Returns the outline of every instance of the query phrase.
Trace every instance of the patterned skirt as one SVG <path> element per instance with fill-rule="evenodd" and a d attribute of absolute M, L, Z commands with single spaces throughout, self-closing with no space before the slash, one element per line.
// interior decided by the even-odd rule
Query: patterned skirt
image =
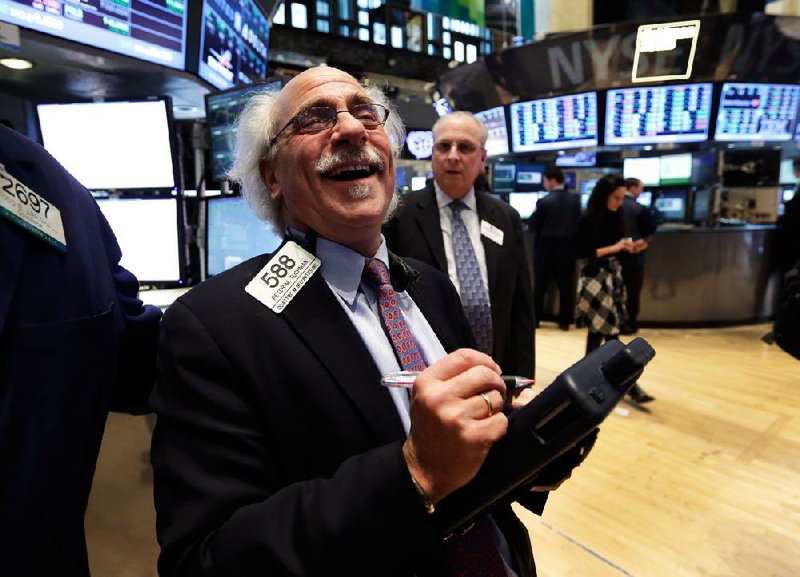
<path fill-rule="evenodd" d="M 591 332 L 599 333 L 606 336 L 614 336 L 619 334 L 620 328 L 627 319 L 626 294 L 621 272 L 623 268 L 616 258 L 610 257 L 602 266 L 595 262 L 590 262 L 582 268 L 578 285 L 576 323 L 577 327 L 588 327 Z"/>

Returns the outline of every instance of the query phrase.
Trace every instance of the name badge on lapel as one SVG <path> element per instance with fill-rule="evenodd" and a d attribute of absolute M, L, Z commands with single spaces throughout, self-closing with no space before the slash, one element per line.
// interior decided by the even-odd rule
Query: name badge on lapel
<path fill-rule="evenodd" d="M 504 237 L 504 231 L 503 231 L 485 220 L 481 220 L 480 227 L 480 231 L 481 235 L 486 237 L 501 247 L 503 245 Z"/>
<path fill-rule="evenodd" d="M 62 252 L 68 251 L 60 211 L 52 204 L 7 172 L 4 165 L 0 164 L 0 214 L 25 230 L 33 234 Z"/>
<path fill-rule="evenodd" d="M 289 241 L 279 250 L 247 285 L 244 290 L 274 312 L 281 313 L 321 265 L 321 261 L 293 241 Z"/>

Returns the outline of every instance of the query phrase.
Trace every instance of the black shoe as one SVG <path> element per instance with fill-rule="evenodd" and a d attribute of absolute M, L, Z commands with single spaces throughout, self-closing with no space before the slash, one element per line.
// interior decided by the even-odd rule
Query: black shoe
<path fill-rule="evenodd" d="M 654 400 L 656 398 L 644 392 L 638 384 L 635 384 L 631 390 L 629 391 L 629 395 L 633 401 L 637 404 L 644 404 Z"/>
<path fill-rule="evenodd" d="M 569 331 L 570 329 L 570 325 L 565 323 L 561 323 L 560 325 L 559 323 L 559 329 L 563 331 Z"/>
<path fill-rule="evenodd" d="M 620 332 L 621 336 L 630 336 L 635 334 L 638 332 L 638 328 L 626 325 L 626 326 L 621 327 Z"/>

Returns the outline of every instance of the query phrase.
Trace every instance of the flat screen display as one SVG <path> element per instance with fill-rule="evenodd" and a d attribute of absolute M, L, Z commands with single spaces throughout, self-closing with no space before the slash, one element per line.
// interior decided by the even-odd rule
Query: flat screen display
<path fill-rule="evenodd" d="M 231 87 L 265 80 L 267 75 L 267 51 L 269 36 L 269 19 L 253 0 L 203 0 L 203 8 L 201 28 L 198 73 L 200 77 L 219 89 L 223 90 Z"/>
<path fill-rule="evenodd" d="M 0 20 L 65 39 L 123 55 L 177 69 L 184 69 L 186 61 L 185 51 L 187 22 L 186 8 L 188 3 L 184 1 L 127 0 L 123 1 L 97 0 L 86 1 L 44 0 L 0 0 Z"/>
<path fill-rule="evenodd" d="M 794 188 L 787 188 L 782 191 L 782 202 L 786 203 L 787 202 L 791 201 L 794 196 L 796 192 Z"/>
<path fill-rule="evenodd" d="M 580 194 L 588 196 L 590 195 L 597 183 L 598 178 L 592 178 L 590 179 L 583 179 L 580 181 L 579 190 Z"/>
<path fill-rule="evenodd" d="M 793 167 L 793 159 L 790 158 L 781 160 L 780 166 L 779 183 L 782 184 L 795 184 L 798 179 L 794 174 Z"/>
<path fill-rule="evenodd" d="M 504 108 L 502 107 L 496 107 L 483 111 L 474 113 L 474 116 L 483 122 L 487 129 L 488 133 L 488 138 L 486 143 L 486 147 L 487 156 L 494 156 L 508 154 L 509 150 L 508 143 L 508 133 Z"/>
<path fill-rule="evenodd" d="M 692 173 L 692 157 L 691 153 L 683 153 L 685 154 L 664 155 L 659 158 L 660 164 L 660 185 L 662 186 L 690 184 Z"/>
<path fill-rule="evenodd" d="M 703 222 L 708 220 L 711 212 L 712 194 L 712 189 L 708 188 L 696 189 L 693 198 L 692 220 L 696 222 Z"/>
<path fill-rule="evenodd" d="M 636 199 L 636 202 L 646 207 L 650 207 L 652 203 L 652 192 L 648 191 L 642 191 Z"/>
<path fill-rule="evenodd" d="M 536 204 L 540 197 L 539 193 L 511 193 L 509 196 L 509 203 L 520 215 L 521 219 L 528 219 L 535 211 Z"/>
<path fill-rule="evenodd" d="M 607 94 L 605 136 L 605 145 L 620 145 L 671 142 L 688 142 L 703 141 L 707 139 L 710 123 L 713 89 L 710 83 L 681 85 L 641 87 L 609 90 Z"/>
<path fill-rule="evenodd" d="M 577 152 L 564 154 L 557 157 L 555 162 L 556 166 L 571 167 L 592 167 L 596 166 L 596 153 L 593 151 L 579 151 Z"/>
<path fill-rule="evenodd" d="M 427 176 L 412 176 L 411 179 L 411 190 L 414 191 L 425 189 L 427 185 Z"/>
<path fill-rule="evenodd" d="M 44 147 L 80 182 L 89 189 L 98 190 L 133 189 L 173 189 L 176 185 L 176 178 L 172 137 L 171 113 L 168 99 L 155 98 L 142 100 L 37 105 L 37 114 Z"/>
<path fill-rule="evenodd" d="M 182 280 L 181 267 L 181 236 L 179 231 L 178 202 L 176 198 L 137 198 L 135 199 L 97 199 L 98 205 L 111 226 L 122 252 L 121 265 L 130 271 L 143 283 L 175 283 Z"/>
<path fill-rule="evenodd" d="M 623 162 L 623 174 L 624 178 L 638 178 L 646 186 L 657 186 L 660 184 L 661 164 L 659 157 L 645 157 L 643 158 L 625 158 Z"/>
<path fill-rule="evenodd" d="M 531 192 L 543 190 L 543 180 L 544 166 L 533 164 L 517 164 L 515 168 L 515 179 L 514 190 L 517 192 Z"/>
<path fill-rule="evenodd" d="M 516 153 L 577 147 L 597 146 L 598 142 L 597 122 L 597 102 L 596 91 L 510 104 L 512 151 Z"/>
<path fill-rule="evenodd" d="M 492 184 L 492 189 L 495 194 L 508 193 L 513 192 L 516 179 L 516 166 L 513 164 L 494 164 L 492 174 L 493 181 Z"/>
<path fill-rule="evenodd" d="M 277 234 L 270 226 L 256 216 L 242 197 L 213 197 L 208 200 L 206 232 L 207 238 L 207 272 L 209 276 L 218 274 L 248 259 L 261 254 L 274 251 L 282 241 L 282 235 Z"/>
<path fill-rule="evenodd" d="M 233 149 L 236 134 L 235 123 L 244 106 L 252 95 L 263 90 L 278 90 L 283 85 L 281 81 L 268 82 L 244 86 L 223 92 L 207 95 L 205 104 L 207 124 L 210 136 L 211 160 L 214 179 L 219 182 L 225 180 L 228 171 L 233 162 Z"/>
<path fill-rule="evenodd" d="M 656 218 L 658 222 L 682 222 L 686 220 L 687 200 L 686 190 L 669 190 L 667 191 L 661 191 L 657 196 L 653 202 L 653 206 L 655 209 Z"/>
<path fill-rule="evenodd" d="M 714 140 L 723 141 L 787 141 L 793 139 L 800 102 L 800 86 L 795 85 L 742 83 L 724 83 L 722 87 Z"/>

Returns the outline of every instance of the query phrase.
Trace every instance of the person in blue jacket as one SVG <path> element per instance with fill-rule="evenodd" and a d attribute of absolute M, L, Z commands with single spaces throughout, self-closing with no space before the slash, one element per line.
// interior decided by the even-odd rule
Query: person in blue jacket
<path fill-rule="evenodd" d="M 111 230 L 92 197 L 44 148 L 3 124 L 0 128 L 0 534 L 0 573 L 9 576 L 84 576 L 89 574 L 83 520 L 108 410 L 143 411 L 154 380 L 160 309 L 145 305 L 137 298 L 138 280 L 119 265 L 121 251 Z"/>

